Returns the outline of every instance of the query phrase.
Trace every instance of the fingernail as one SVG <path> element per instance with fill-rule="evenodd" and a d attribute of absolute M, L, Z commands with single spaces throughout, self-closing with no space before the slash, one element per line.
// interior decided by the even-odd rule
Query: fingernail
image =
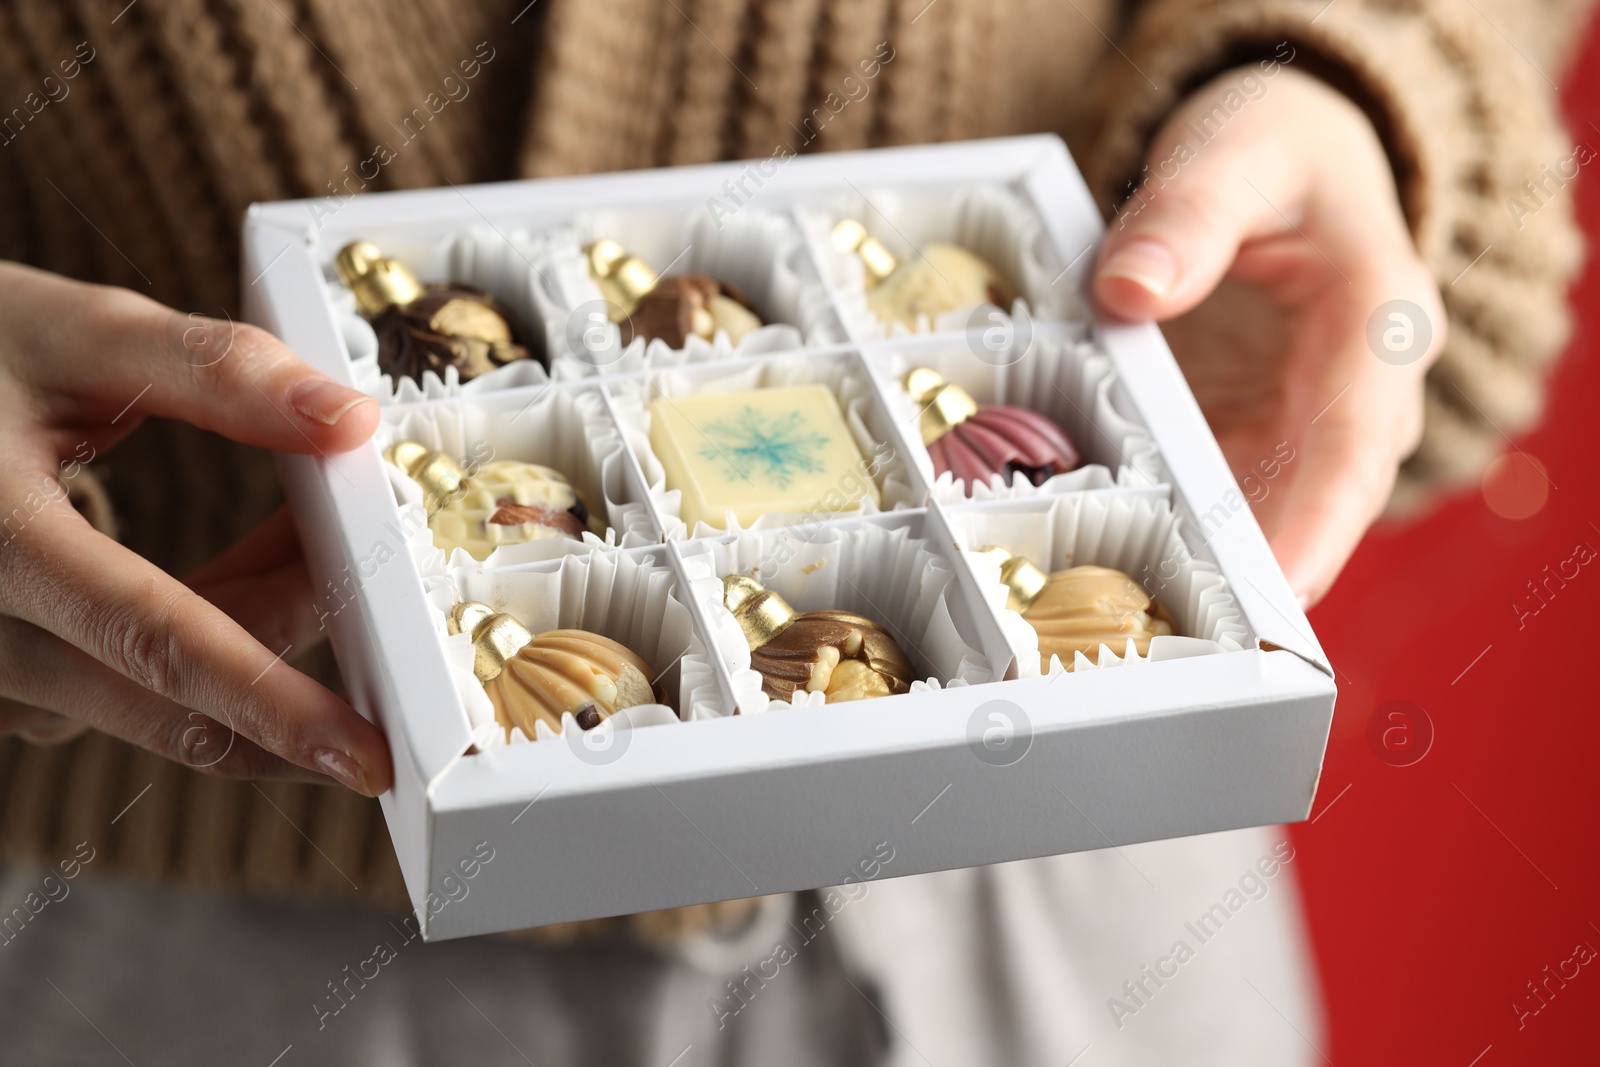
<path fill-rule="evenodd" d="M 1101 267 L 1099 273 L 1101 278 L 1121 278 L 1131 281 L 1156 297 L 1163 297 L 1170 292 L 1177 278 L 1178 264 L 1175 256 L 1164 244 L 1150 239 L 1140 238 L 1131 241 L 1115 251 Z"/>
<path fill-rule="evenodd" d="M 333 749 L 319 749 L 314 753 L 313 760 L 321 771 L 347 787 L 364 795 L 373 795 L 356 761 L 344 752 Z"/>
<path fill-rule="evenodd" d="M 365 395 L 328 379 L 314 377 L 305 380 L 295 387 L 290 396 L 291 406 L 302 416 L 328 426 L 335 425 L 350 410 L 368 399 Z"/>

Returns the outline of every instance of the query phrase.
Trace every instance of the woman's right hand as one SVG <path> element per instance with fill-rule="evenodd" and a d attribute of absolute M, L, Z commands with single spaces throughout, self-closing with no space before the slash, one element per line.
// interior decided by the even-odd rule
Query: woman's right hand
<path fill-rule="evenodd" d="M 309 578 L 286 514 L 281 512 L 182 583 L 94 529 L 67 500 L 67 485 L 84 461 L 109 449 L 149 414 L 179 419 L 246 444 L 282 451 L 325 454 L 352 449 L 368 439 L 378 423 L 377 403 L 309 368 L 272 335 L 254 327 L 181 314 L 127 290 L 83 284 L 18 265 L 0 262 L 0 574 L 0 731 L 42 741 L 61 740 L 92 727 L 179 762 L 222 776 L 335 780 L 363 794 L 378 795 L 393 782 L 390 758 L 382 733 L 332 692 L 278 660 L 288 650 L 302 651 L 320 637 Z"/>

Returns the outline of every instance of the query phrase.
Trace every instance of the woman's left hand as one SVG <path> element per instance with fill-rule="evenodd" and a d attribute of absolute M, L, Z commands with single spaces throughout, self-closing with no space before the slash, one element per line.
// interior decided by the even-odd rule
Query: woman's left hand
<path fill-rule="evenodd" d="M 1095 276 L 1095 295 L 1109 313 L 1129 320 L 1160 320 L 1186 375 L 1294 590 L 1308 606 L 1324 595 L 1366 530 L 1387 504 L 1400 463 L 1418 444 L 1422 427 L 1424 375 L 1445 341 L 1446 320 L 1437 286 L 1413 246 L 1384 149 L 1368 118 L 1348 99 L 1318 80 L 1280 65 L 1269 78 L 1256 66 L 1227 72 L 1196 92 L 1165 122 L 1152 143 L 1145 181 L 1112 221 Z"/>

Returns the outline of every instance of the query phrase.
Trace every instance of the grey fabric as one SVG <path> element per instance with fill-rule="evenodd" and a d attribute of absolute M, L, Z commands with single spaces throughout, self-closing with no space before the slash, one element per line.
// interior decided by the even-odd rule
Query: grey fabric
<path fill-rule="evenodd" d="M 429 944 L 410 941 L 396 918 L 360 907 L 313 902 L 252 900 L 190 890 L 98 883 L 82 875 L 0 946 L 0 1063 L 15 1065 L 157 1064 L 172 1067 L 227 1065 L 275 1066 L 406 1067 L 441 1064 L 684 1067 L 757 1063 L 785 1067 L 873 1063 L 880 1057 L 882 1025 L 875 1010 L 845 981 L 829 935 L 820 936 L 721 1029 L 710 1006 L 726 997 L 725 979 L 620 940 L 553 948 L 493 937 Z M 353 995 L 338 1013 L 320 1016 L 313 1003 L 338 1004 L 326 987 L 360 968 L 383 941 L 395 954 L 364 987 L 350 979 Z M 8 867 L 0 878 L 0 906 L 9 909 L 40 889 L 44 871 Z"/>
<path fill-rule="evenodd" d="M 1242 830 L 883 882 L 839 914 L 834 932 L 852 970 L 875 977 L 896 1038 L 889 1060 L 894 1067 L 1012 1064 L 1088 1067 L 1306 1067 L 1322 1064 L 1323 1026 L 1297 890 L 1297 864 L 1284 826 Z M 1188 948 L 1181 963 L 1173 949 L 1181 940 Z"/>
<path fill-rule="evenodd" d="M 247 899 L 187 890 L 93 882 L 87 875 L 45 887 L 46 872 L 15 867 L 0 872 L 0 918 L 32 895 L 38 914 L 5 932 L 0 947 L 0 1062 L 6 1064 L 267 1065 L 593 1065 L 655 1067 L 851 1065 L 1110 1067 L 1297 1067 L 1320 1062 L 1321 1032 L 1285 831 L 1275 827 L 872 883 L 809 928 L 801 920 L 825 904 L 819 893 L 791 898 L 798 911 L 746 939 L 748 966 L 711 974 L 709 962 L 727 951 L 664 955 L 618 940 L 551 949 L 502 937 L 424 945 L 391 917 L 353 905 Z M 1194 953 L 1159 985 L 1146 976 L 1180 940 Z M 392 961 L 363 967 L 381 941 L 393 947 Z M 348 1003 L 332 996 L 327 983 L 347 982 Z M 362 986 L 345 968 L 378 974 Z"/>

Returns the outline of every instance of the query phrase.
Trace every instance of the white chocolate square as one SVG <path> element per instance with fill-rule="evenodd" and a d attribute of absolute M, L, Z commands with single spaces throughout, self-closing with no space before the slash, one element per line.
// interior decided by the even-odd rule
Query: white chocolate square
<path fill-rule="evenodd" d="M 692 530 L 698 521 L 725 530 L 729 511 L 745 527 L 767 513 L 799 514 L 853 510 L 865 499 L 881 507 L 880 496 L 833 392 L 821 384 L 656 399 L 650 406 L 650 443 L 665 470 L 667 487 L 681 491 L 681 517 Z"/>

